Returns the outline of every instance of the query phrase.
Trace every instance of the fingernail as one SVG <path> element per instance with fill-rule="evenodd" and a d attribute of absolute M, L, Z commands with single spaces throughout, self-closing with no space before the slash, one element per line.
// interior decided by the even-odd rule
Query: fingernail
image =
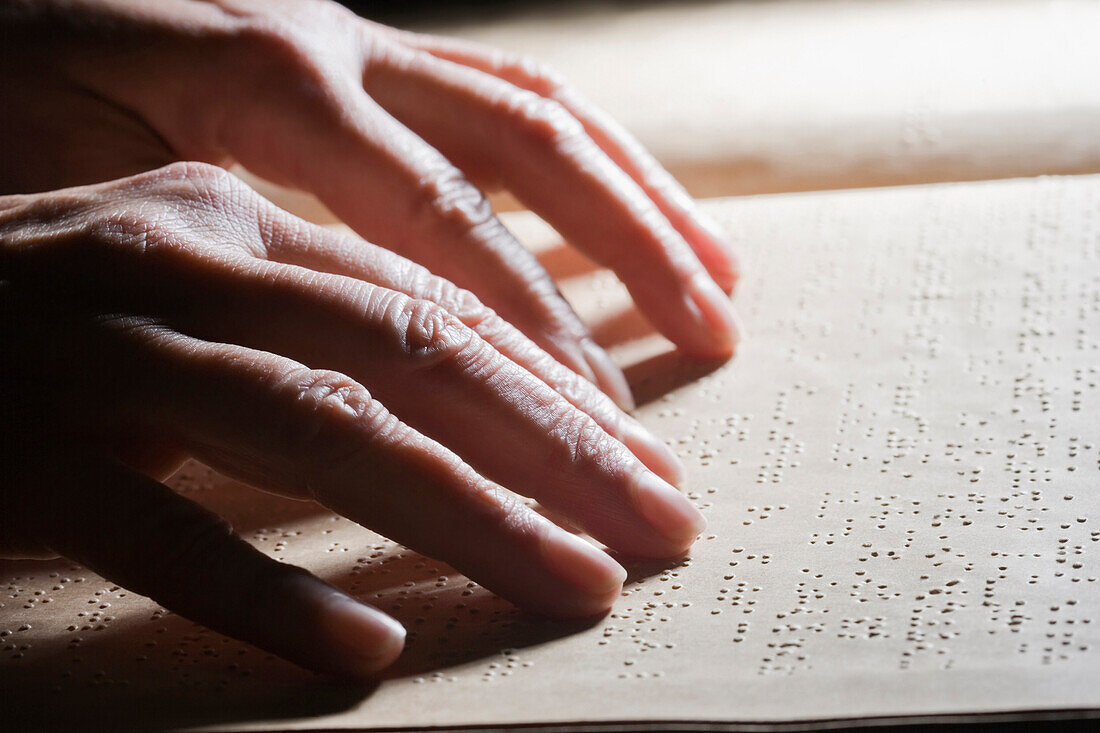
<path fill-rule="evenodd" d="M 697 311 L 702 323 L 715 347 L 723 353 L 729 353 L 740 338 L 739 324 L 729 299 L 706 272 L 699 272 L 692 277 L 687 288 L 691 300 Z"/>
<path fill-rule="evenodd" d="M 639 422 L 625 417 L 620 423 L 620 427 L 623 443 L 648 467 L 659 476 L 675 486 L 681 486 L 685 477 L 685 469 L 683 464 L 669 446 L 647 430 Z"/>
<path fill-rule="evenodd" d="M 597 385 L 617 404 L 626 411 L 632 411 L 636 407 L 630 387 L 622 370 L 614 363 L 609 354 L 594 341 L 590 339 L 586 339 L 580 343 L 585 358 L 594 374 Z"/>
<path fill-rule="evenodd" d="M 380 670 L 395 661 L 403 649 L 406 631 L 397 621 L 377 610 L 359 603 L 345 596 L 336 596 L 333 602 L 328 604 L 325 623 L 337 643 L 345 647 L 353 659 L 350 663 L 352 673 L 364 674 Z"/>
<path fill-rule="evenodd" d="M 679 548 L 686 548 L 706 526 L 706 520 L 684 495 L 654 474 L 643 470 L 636 479 L 634 498 L 639 511 L 651 526 Z"/>
<path fill-rule="evenodd" d="M 626 571 L 607 554 L 576 535 L 551 527 L 544 536 L 542 544 L 543 556 L 551 571 L 561 579 L 590 595 L 600 597 L 619 592 L 627 576 Z"/>

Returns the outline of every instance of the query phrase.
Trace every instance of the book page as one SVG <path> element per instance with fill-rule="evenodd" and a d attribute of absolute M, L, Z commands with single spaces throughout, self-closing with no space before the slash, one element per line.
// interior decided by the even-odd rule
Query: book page
<path fill-rule="evenodd" d="M 688 492 L 710 523 L 688 558 L 665 562 L 632 562 L 623 595 L 605 619 L 556 623 L 521 613 L 436 561 L 423 558 L 311 504 L 273 498 L 188 464 L 172 482 L 178 490 L 229 517 L 240 533 L 270 555 L 303 567 L 398 618 L 410 630 L 408 650 L 380 684 L 351 685 L 320 679 L 244 644 L 207 631 L 66 561 L 3 563 L 4 594 L 0 602 L 0 703 L 9 717 L 48 726 L 108 719 L 118 728 L 146 725 L 281 729 L 355 729 L 523 724 L 586 725 L 614 722 L 789 723 L 1100 708 L 1100 490 L 1100 176 L 960 184 L 708 201 L 744 259 L 745 276 L 734 299 L 750 335 L 726 364 L 683 360 L 636 315 L 617 280 L 566 249 L 530 214 L 507 220 L 563 279 L 563 289 L 627 370 L 640 403 L 638 418 L 676 449 L 689 468 Z"/>
<path fill-rule="evenodd" d="M 947 3 L 904 0 L 769 0 L 760 2 L 571 3 L 468 5 L 441 16 L 398 8 L 393 15 L 416 30 L 456 36 L 525 55 L 549 66 L 631 131 L 696 196 L 711 196 L 1100 171 L 1100 45 L 1096 42 L 1100 5 L 1090 0 L 951 0 Z"/>

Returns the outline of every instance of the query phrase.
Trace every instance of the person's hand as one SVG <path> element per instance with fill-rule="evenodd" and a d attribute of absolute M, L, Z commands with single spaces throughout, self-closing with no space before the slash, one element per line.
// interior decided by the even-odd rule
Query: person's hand
<path fill-rule="evenodd" d="M 116 182 L 34 195 L 0 197 L 0 401 L 6 474 L 0 488 L 0 554 L 23 556 L 60 553 L 199 622 L 254 643 L 314 670 L 360 674 L 388 665 L 402 649 L 402 627 L 378 611 L 359 604 L 301 570 L 270 559 L 236 537 L 223 522 L 154 480 L 188 454 L 224 473 L 283 495 L 314 500 L 423 554 L 443 560 L 479 583 L 522 606 L 553 615 L 584 616 L 605 611 L 619 593 L 626 573 L 609 555 L 552 523 L 490 481 L 532 498 L 612 548 L 635 556 L 670 557 L 684 552 L 704 525 L 700 513 L 666 479 L 676 480 L 680 467 L 673 453 L 589 383 L 556 361 L 470 294 L 392 252 L 302 221 L 274 206 L 220 167 L 179 163 Z"/>
<path fill-rule="evenodd" d="M 662 334 L 693 355 L 721 357 L 731 354 L 738 332 L 727 297 L 738 275 L 734 257 L 688 195 L 627 133 L 548 72 L 530 61 L 466 43 L 402 32 L 361 19 L 335 3 L 312 0 L 159 0 L 42 0 L 0 3 L 0 34 L 6 73 L 0 92 L 3 139 L 22 141 L 0 149 L 0 193 L 26 193 L 118 178 L 179 160 L 240 164 L 264 178 L 314 193 L 340 218 L 366 239 L 415 260 L 437 274 L 469 290 L 566 366 L 591 379 L 628 409 L 631 398 L 625 379 L 559 294 L 545 270 L 495 218 L 482 192 L 505 187 L 594 260 L 613 269 L 628 287 L 637 305 Z"/>
<path fill-rule="evenodd" d="M 415 549 L 442 559 L 520 605 L 555 615 L 586 615 L 605 611 L 620 590 L 624 572 L 610 557 L 547 521 L 488 482 L 531 496 L 609 546 L 632 555 L 667 556 L 684 552 L 702 525 L 700 515 L 669 484 L 683 475 L 675 456 L 578 373 L 629 405 L 625 379 L 593 341 L 540 266 L 495 219 L 478 187 L 507 186 L 589 254 L 615 268 L 656 326 L 691 353 L 721 357 L 732 351 L 736 329 L 723 294 L 737 278 L 734 261 L 679 187 L 624 133 L 530 63 L 464 44 L 399 33 L 322 2 L 0 2 L 0 49 L 6 68 L 0 95 L 0 146 L 0 192 L 25 194 L 0 199 L 0 435 L 7 449 L 0 528 L 0 554 L 65 554 L 189 617 L 321 671 L 361 674 L 383 667 L 401 650 L 401 627 L 298 570 L 271 561 L 232 535 L 225 525 L 157 482 L 188 454 L 260 487 L 318 501 Z M 267 178 L 312 191 L 365 237 L 425 264 L 434 274 L 384 249 L 314 227 L 274 207 L 220 168 L 191 162 L 102 185 L 30 196 L 26 193 L 145 172 L 175 160 L 241 163 Z"/>

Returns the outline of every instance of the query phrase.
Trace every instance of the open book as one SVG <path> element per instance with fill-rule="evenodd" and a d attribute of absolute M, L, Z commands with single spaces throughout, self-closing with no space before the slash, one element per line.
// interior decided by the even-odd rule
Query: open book
<path fill-rule="evenodd" d="M 587 623 L 550 622 L 526 616 L 434 561 L 422 558 L 316 507 L 259 494 L 191 464 L 174 479 L 177 489 L 223 513 L 259 548 L 313 572 L 399 618 L 411 632 L 408 651 L 386 680 L 369 687 L 334 684 L 194 625 L 65 561 L 3 563 L 5 590 L 0 606 L 0 707 L 44 729 L 60 722 L 108 721 L 115 728 L 151 725 L 322 729 L 628 722 L 780 723 L 1100 708 L 1100 178 L 1083 176 L 709 201 L 706 207 L 726 226 L 746 264 L 736 302 L 750 336 L 727 364 L 685 362 L 634 313 L 615 279 L 565 249 L 541 224 L 524 213 L 508 219 L 564 281 L 564 290 L 627 369 L 641 404 L 638 417 L 679 452 L 689 468 L 689 493 L 711 523 L 688 559 L 633 565 L 623 596 L 608 617 Z"/>

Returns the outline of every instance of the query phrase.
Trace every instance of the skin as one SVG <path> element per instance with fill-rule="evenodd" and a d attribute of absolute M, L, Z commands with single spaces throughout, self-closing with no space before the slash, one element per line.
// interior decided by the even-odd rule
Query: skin
<path fill-rule="evenodd" d="M 624 130 L 531 60 L 456 41 L 405 33 L 366 21 L 329 2 L 55 0 L 32 2 L 0 1 L 1 135 L 0 198 L 0 396 L 6 474 L 0 488 L 0 554 L 18 557 L 64 555 L 194 620 L 323 673 L 364 676 L 388 666 L 401 652 L 405 632 L 394 619 L 247 545 L 221 520 L 159 483 L 187 456 L 269 491 L 316 502 L 453 567 L 520 606 L 555 616 L 605 613 L 620 592 L 626 572 L 606 552 L 539 515 L 515 497 L 528 496 L 609 548 L 634 556 L 671 557 L 685 552 L 705 523 L 676 488 L 683 470 L 672 452 L 624 411 L 632 405 L 625 379 L 561 297 L 549 276 L 495 218 L 482 192 L 506 187 L 593 258 L 615 270 L 654 325 L 691 355 L 729 357 L 738 337 L 726 294 L 738 279 L 736 261 L 688 196 Z M 314 193 L 364 238 L 345 236 L 307 223 L 274 206 L 224 169 L 237 161 L 264 177 Z"/>

